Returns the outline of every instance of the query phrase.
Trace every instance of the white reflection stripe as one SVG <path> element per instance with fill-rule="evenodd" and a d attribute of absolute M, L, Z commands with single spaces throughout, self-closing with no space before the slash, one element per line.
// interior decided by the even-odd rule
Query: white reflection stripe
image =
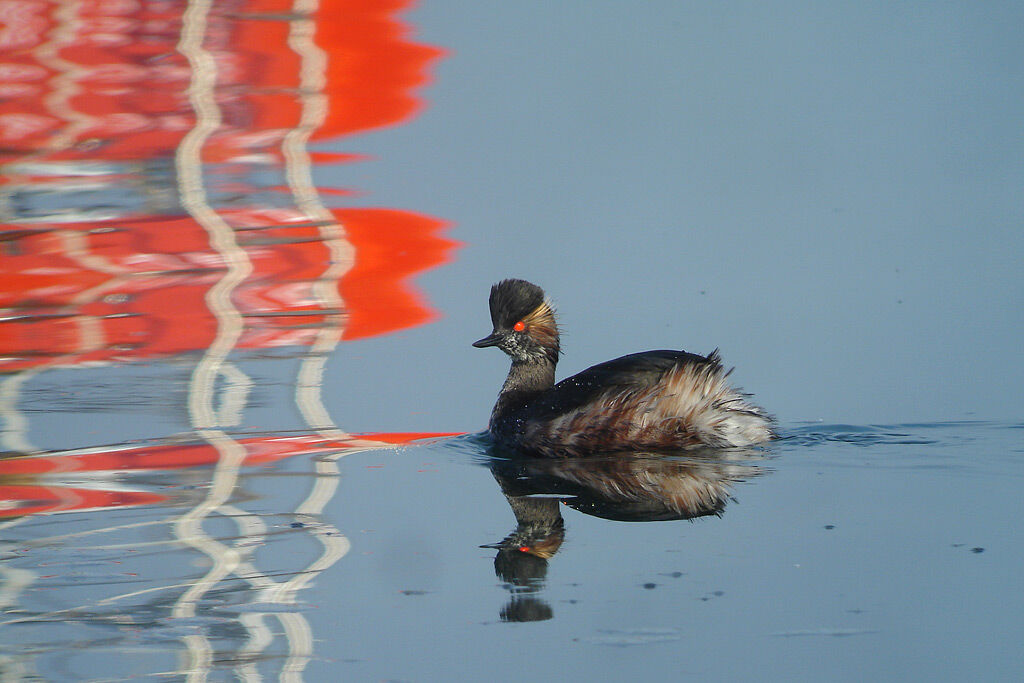
<path fill-rule="evenodd" d="M 316 0 L 297 0 L 293 5 L 294 19 L 289 22 L 288 46 L 300 57 L 299 98 L 302 106 L 299 125 L 287 132 L 282 144 L 286 181 L 298 207 L 307 217 L 320 223 L 319 232 L 331 258 L 328 267 L 314 284 L 313 290 L 324 310 L 345 311 L 338 287 L 342 279 L 355 262 L 354 249 L 336 218 L 322 203 L 313 181 L 308 142 L 314 132 L 324 124 L 328 111 L 328 99 L 325 93 L 327 56 L 314 42 L 316 25 L 313 19 L 318 7 Z M 296 391 L 296 402 L 307 424 L 329 439 L 347 439 L 351 436 L 336 427 L 322 401 L 323 371 L 327 358 L 337 345 L 348 317 L 344 312 L 327 317 L 300 369 Z"/>
<path fill-rule="evenodd" d="M 208 233 L 211 245 L 222 257 L 227 268 L 225 275 L 206 293 L 207 306 L 217 320 L 217 335 L 192 374 L 190 387 L 189 408 L 191 421 L 198 434 L 216 448 L 220 454 L 206 499 L 176 521 L 174 531 L 178 538 L 210 557 L 213 564 L 205 576 L 183 593 L 175 603 L 172 615 L 176 617 L 193 616 L 203 595 L 235 570 L 240 559 L 237 551 L 213 540 L 202 530 L 202 520 L 229 500 L 237 481 L 238 470 L 245 457 L 245 449 L 222 432 L 214 407 L 215 381 L 227 356 L 237 343 L 243 328 L 243 319 L 231 301 L 231 292 L 252 273 L 252 265 L 247 254 L 238 245 L 231 227 L 209 206 L 203 182 L 202 149 L 207 139 L 222 124 L 221 115 L 215 99 L 216 65 L 212 55 L 202 47 L 211 3 L 207 0 L 192 0 L 183 16 L 182 31 L 177 50 L 188 59 L 191 69 L 191 79 L 187 93 L 196 118 L 196 124 L 183 139 L 176 152 L 175 160 L 180 197 L 183 207 Z M 203 634 L 183 638 L 191 660 L 182 664 L 182 671 L 191 681 L 205 680 L 211 665 L 211 647 Z"/>

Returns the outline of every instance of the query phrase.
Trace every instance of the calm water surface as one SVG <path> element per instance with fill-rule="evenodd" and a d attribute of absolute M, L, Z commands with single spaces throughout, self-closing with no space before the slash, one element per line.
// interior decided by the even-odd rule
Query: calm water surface
<path fill-rule="evenodd" d="M 679 2 L 616 4 L 522 2 L 509 6 L 356 2 L 60 2 L 11 0 L 0 14 L 0 670 L 0 680 L 676 680 L 1014 680 L 1024 676 L 1020 520 L 1024 459 L 1021 279 L 1024 85 L 1019 3 L 738 7 Z M 560 377 L 616 355 L 652 348 L 720 349 L 738 381 L 780 418 L 782 438 L 761 450 L 617 455 L 562 462 L 506 458 L 481 433 L 508 361 L 468 345 L 487 332 L 486 287 L 506 275 L 535 279 L 552 294 L 567 332 Z"/>
<path fill-rule="evenodd" d="M 127 509 L 23 518 L 3 528 L 4 672 L 10 677 L 119 679 L 148 673 L 273 677 L 291 671 L 309 678 L 407 679 L 474 678 L 483 670 L 499 680 L 521 679 L 524 652 L 546 680 L 560 675 L 758 677 L 768 670 L 784 678 L 855 680 L 869 677 L 1008 678 L 1022 665 L 1015 635 L 1022 605 L 1017 570 L 1024 556 L 1014 528 L 992 522 L 1019 515 L 1022 425 L 972 422 L 881 426 L 797 425 L 765 452 L 709 455 L 631 463 L 629 469 L 601 463 L 515 463 L 490 457 L 481 439 L 467 437 L 404 448 L 300 458 L 230 473 L 148 474 L 90 479 L 47 477 L 48 486 L 111 486 L 163 495 L 165 503 Z M 613 521 L 606 518 L 685 516 L 707 514 L 692 521 Z M 231 478 L 232 494 L 214 508 L 218 478 Z M 630 490 L 628 481 L 646 481 L 647 497 Z"/>

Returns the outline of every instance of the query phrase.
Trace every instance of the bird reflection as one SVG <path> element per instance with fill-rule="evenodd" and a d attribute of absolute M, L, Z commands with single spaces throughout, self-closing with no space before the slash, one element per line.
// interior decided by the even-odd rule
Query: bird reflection
<path fill-rule="evenodd" d="M 509 587 L 511 598 L 500 614 L 502 621 L 538 621 L 550 619 L 553 615 L 550 606 L 533 595 L 541 589 L 547 572 L 547 560 L 557 553 L 564 539 L 564 523 L 560 512 L 558 499 L 511 495 L 506 493 L 506 498 L 516 517 L 517 528 L 499 543 L 482 546 L 499 549 L 494 561 L 496 576 Z M 502 483 L 501 477 L 496 472 L 495 477 Z"/>
<path fill-rule="evenodd" d="M 763 452 L 754 450 L 724 450 L 688 451 L 684 454 L 634 453 L 609 453 L 587 458 L 531 459 L 512 457 L 494 447 L 490 453 L 489 466 L 516 518 L 517 527 L 500 542 L 483 546 L 499 550 L 494 561 L 495 573 L 511 593 L 510 599 L 500 612 L 501 621 L 537 621 L 553 618 L 553 610 L 539 595 L 546 577 L 548 561 L 560 550 L 565 537 L 565 526 L 560 507 L 564 505 L 588 515 L 616 521 L 637 522 L 681 520 L 723 515 L 734 485 L 764 471 L 757 462 L 765 457 Z"/>

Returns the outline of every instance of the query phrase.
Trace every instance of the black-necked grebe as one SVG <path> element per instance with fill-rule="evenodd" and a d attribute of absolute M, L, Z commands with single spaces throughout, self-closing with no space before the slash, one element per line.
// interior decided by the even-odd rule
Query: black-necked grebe
<path fill-rule="evenodd" d="M 656 350 L 627 355 L 592 367 L 555 384 L 555 368 L 560 351 L 559 334 L 552 307 L 541 288 L 523 280 L 507 279 L 492 286 L 489 301 L 493 332 L 472 345 L 479 347 L 497 346 L 511 357 L 512 365 L 490 417 L 488 430 L 500 443 L 526 453 L 551 457 L 580 456 L 601 452 L 628 450 L 671 450 L 694 447 L 741 447 L 773 439 L 772 418 L 725 381 L 731 371 L 724 371 L 717 351 L 705 356 L 672 350 Z"/>

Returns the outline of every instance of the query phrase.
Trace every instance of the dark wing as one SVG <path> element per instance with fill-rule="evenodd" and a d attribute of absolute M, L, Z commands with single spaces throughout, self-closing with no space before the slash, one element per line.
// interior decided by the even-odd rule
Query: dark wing
<path fill-rule="evenodd" d="M 599 396 L 619 388 L 625 390 L 634 387 L 644 387 L 655 383 L 669 370 L 684 364 L 708 364 L 721 365 L 717 350 L 706 357 L 682 351 L 672 350 L 655 350 L 626 355 L 591 367 L 560 382 L 540 396 L 531 400 L 521 416 L 528 420 L 549 420 L 572 411 L 598 400 Z"/>

